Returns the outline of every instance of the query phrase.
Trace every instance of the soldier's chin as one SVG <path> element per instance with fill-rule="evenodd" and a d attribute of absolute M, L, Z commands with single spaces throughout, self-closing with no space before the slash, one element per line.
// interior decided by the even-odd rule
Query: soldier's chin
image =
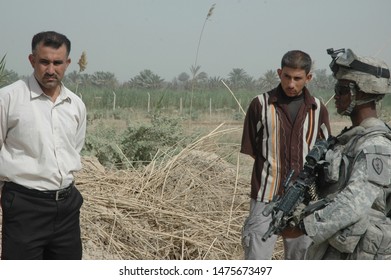
<path fill-rule="evenodd" d="M 337 113 L 341 115 L 344 115 L 342 114 L 346 111 L 345 110 L 340 108 L 341 107 L 336 106 Z"/>

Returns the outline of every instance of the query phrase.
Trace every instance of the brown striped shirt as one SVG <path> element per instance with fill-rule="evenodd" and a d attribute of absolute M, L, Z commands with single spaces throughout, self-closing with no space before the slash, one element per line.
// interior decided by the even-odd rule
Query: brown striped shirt
<path fill-rule="evenodd" d="M 276 194 L 281 194 L 283 190 L 282 185 L 290 170 L 295 170 L 294 179 L 303 167 L 306 155 L 313 146 L 317 138 L 326 138 L 330 133 L 330 126 L 328 112 L 325 106 L 316 98 L 310 95 L 309 91 L 305 87 L 303 90 L 304 100 L 293 123 L 290 119 L 287 105 L 282 102 L 284 94 L 280 85 L 278 87 L 268 92 L 255 97 L 250 104 L 245 118 L 241 146 L 241 153 L 247 154 L 253 157 L 255 160 L 252 173 L 251 184 L 251 197 L 260 201 L 266 202 L 271 201 Z"/>

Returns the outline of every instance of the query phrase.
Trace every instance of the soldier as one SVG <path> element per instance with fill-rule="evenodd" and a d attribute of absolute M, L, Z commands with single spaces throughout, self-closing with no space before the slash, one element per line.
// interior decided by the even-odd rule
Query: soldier
<path fill-rule="evenodd" d="M 352 123 L 351 128 L 346 128 L 336 137 L 337 143 L 333 148 L 327 151 L 325 159 L 328 167 L 321 181 L 326 182 L 329 192 L 328 197 L 332 202 L 325 207 L 304 218 L 301 227 L 313 241 L 306 254 L 306 259 L 391 259 L 391 222 L 390 218 L 391 198 L 391 128 L 377 117 L 376 103 L 391 91 L 389 82 L 390 72 L 387 65 L 381 60 L 371 57 L 361 57 L 354 54 L 351 49 L 334 51 L 329 48 L 328 53 L 333 57 L 330 67 L 337 82 L 335 86 L 335 106 L 339 114 L 349 116 Z"/>

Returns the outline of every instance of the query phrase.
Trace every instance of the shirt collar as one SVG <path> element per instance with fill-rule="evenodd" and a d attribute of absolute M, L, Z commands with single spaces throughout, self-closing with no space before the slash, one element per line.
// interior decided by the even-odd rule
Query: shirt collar
<path fill-rule="evenodd" d="M 283 90 L 282 88 L 280 83 L 278 86 L 269 92 L 269 104 L 275 103 L 279 103 L 279 101 L 282 97 L 283 99 Z M 317 107 L 317 105 L 314 98 L 310 93 L 306 87 L 304 87 L 303 90 L 304 97 L 304 101 L 307 106 L 314 106 L 315 109 Z"/>
<path fill-rule="evenodd" d="M 34 99 L 40 97 L 41 95 L 45 95 L 43 91 L 35 77 L 33 73 L 29 78 L 28 80 L 28 84 L 29 84 L 31 98 Z M 71 99 L 69 95 L 65 89 L 65 87 L 62 82 L 61 85 L 60 94 L 58 97 L 59 100 L 63 101 L 67 101 L 71 102 Z"/>

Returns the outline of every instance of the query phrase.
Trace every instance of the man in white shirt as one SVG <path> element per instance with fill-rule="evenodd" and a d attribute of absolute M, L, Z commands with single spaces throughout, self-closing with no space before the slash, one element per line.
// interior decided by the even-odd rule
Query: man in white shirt
<path fill-rule="evenodd" d="M 80 152 L 84 144 L 86 129 L 86 108 L 81 99 L 62 84 L 62 79 L 71 60 L 69 56 L 71 44 L 67 37 L 56 32 L 50 31 L 36 34 L 32 40 L 32 52 L 29 56 L 29 60 L 34 70 L 32 75 L 25 80 L 20 80 L 0 90 L 0 186 L 2 186 L 1 205 L 3 213 L 2 244 L 2 259 L 82 259 L 82 247 L 80 235 L 80 208 L 84 200 L 74 184 L 74 173 L 81 169 Z"/>

